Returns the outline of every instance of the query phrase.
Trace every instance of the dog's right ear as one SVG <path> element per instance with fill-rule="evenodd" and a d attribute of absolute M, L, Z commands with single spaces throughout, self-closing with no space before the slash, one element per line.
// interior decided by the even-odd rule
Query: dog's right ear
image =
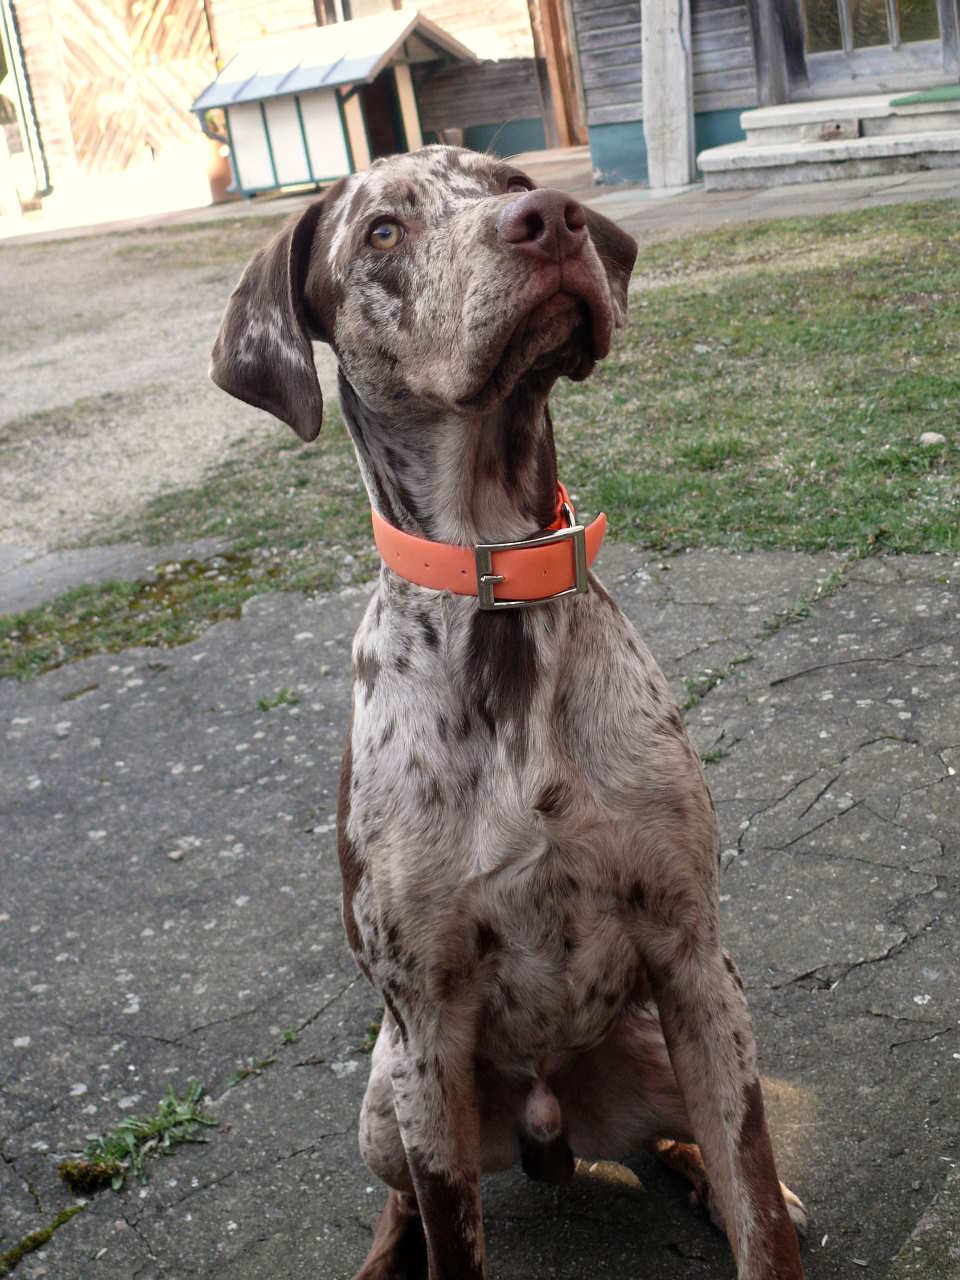
<path fill-rule="evenodd" d="M 315 439 L 321 427 L 323 403 L 311 346 L 311 337 L 323 337 L 309 313 L 304 294 L 312 247 L 327 200 L 318 200 L 253 257 L 229 299 L 212 352 L 209 375 L 216 385 L 238 398 L 268 412 L 290 425 L 305 442 Z"/>

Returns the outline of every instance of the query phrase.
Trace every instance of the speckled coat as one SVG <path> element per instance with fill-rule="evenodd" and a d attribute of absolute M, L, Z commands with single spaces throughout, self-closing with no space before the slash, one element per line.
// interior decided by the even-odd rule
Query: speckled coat
<path fill-rule="evenodd" d="M 354 642 L 354 715 L 340 773 L 339 836 L 345 930 L 356 957 L 387 1005 L 359 1126 L 363 1156 L 391 1189 L 361 1280 L 420 1276 L 426 1260 L 431 1280 L 478 1280 L 486 1274 L 478 1175 L 522 1161 L 530 1176 L 561 1182 L 572 1174 L 574 1156 L 618 1158 L 647 1145 L 687 1175 L 734 1247 L 740 1280 L 800 1280 L 796 1227 L 804 1222 L 803 1206 L 776 1181 L 743 986 L 717 935 L 717 824 L 702 772 L 664 678 L 635 631 L 594 577 L 587 593 L 517 612 L 481 613 L 475 598 L 415 586 L 385 568 Z M 277 415 L 310 440 L 319 432 L 322 408 L 310 340 L 325 339 L 339 357 L 341 402 L 372 504 L 391 524 L 425 538 L 464 545 L 525 538 L 550 525 L 556 509 L 557 470 L 547 397 L 556 377 L 586 378 L 624 320 L 635 245 L 617 226 L 559 193 L 536 191 L 526 175 L 492 157 L 437 146 L 382 162 L 335 185 L 253 259 L 230 300 L 213 355 L 212 377 L 230 392 Z"/>

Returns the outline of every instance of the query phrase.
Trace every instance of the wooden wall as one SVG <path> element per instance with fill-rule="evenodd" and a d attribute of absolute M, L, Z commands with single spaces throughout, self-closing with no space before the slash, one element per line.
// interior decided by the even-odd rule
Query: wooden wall
<path fill-rule="evenodd" d="M 414 66 L 413 76 L 424 135 L 453 127 L 465 128 L 502 121 L 518 120 L 541 116 L 541 105 L 534 59 L 526 58 L 487 63 L 474 66 L 455 66 L 439 70 L 430 64 Z"/>
<path fill-rule="evenodd" d="M 313 0 L 241 0 L 207 0 L 207 6 L 221 64 L 225 64 L 243 46 L 257 42 L 265 35 L 278 33 L 307 26 L 312 28 L 318 22 Z"/>
<path fill-rule="evenodd" d="M 53 0 L 30 0 L 30 3 L 14 3 L 23 52 L 23 58 L 30 84 L 37 122 L 51 178 L 75 167 L 76 161 L 70 117 L 62 75 L 61 62 L 53 22 Z"/>
<path fill-rule="evenodd" d="M 618 123 L 642 119 L 641 6 L 638 0 L 572 0 L 587 114 L 587 125 Z M 699 113 L 732 108 L 745 108 L 757 105 L 757 89 L 748 6 L 744 0 L 691 0 L 695 112 Z"/>
<path fill-rule="evenodd" d="M 511 59 L 533 57 L 534 46 L 526 0 L 497 0 L 493 3 L 485 4 L 480 0 L 412 0 L 403 7 L 414 8 L 484 58 Z"/>
<path fill-rule="evenodd" d="M 210 30 L 222 65 L 242 47 L 267 34 L 316 26 L 315 0 L 311 0 L 189 0 L 14 0 L 39 126 L 53 181 L 73 167 L 91 175 L 121 172 L 150 149 L 158 153 L 170 142 L 197 138 L 198 128 L 188 106 L 216 74 Z M 480 0 L 422 0 L 420 11 L 483 57 L 502 61 L 444 72 L 427 87 L 421 106 L 425 128 L 473 125 L 542 115 L 527 0 L 500 0 L 484 9 Z"/>
<path fill-rule="evenodd" d="M 203 8 L 194 0 L 18 0 L 16 8 L 24 55 L 52 178 L 73 165 L 89 175 L 120 172 L 150 149 L 159 153 L 168 143 L 196 139 L 198 126 L 189 111 L 190 103 L 216 73 Z"/>

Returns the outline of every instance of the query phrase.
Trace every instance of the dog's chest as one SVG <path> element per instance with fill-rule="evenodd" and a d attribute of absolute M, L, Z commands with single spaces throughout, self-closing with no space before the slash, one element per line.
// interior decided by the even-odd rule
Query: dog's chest
<path fill-rule="evenodd" d="M 435 1006 L 468 991 L 481 1007 L 483 1048 L 521 1070 L 561 1060 L 600 1041 L 614 1023 L 638 981 L 637 912 L 624 904 L 622 885 L 630 854 L 582 773 L 593 739 L 581 732 L 576 764 L 556 737 L 557 699 L 570 682 L 558 674 L 570 651 L 569 636 L 507 623 L 484 648 L 466 626 L 461 634 L 443 633 L 443 617 L 414 608 L 387 622 L 374 601 L 354 644 L 354 718 L 348 832 L 365 866 L 353 903 L 366 966 L 378 987 L 398 1006 Z M 581 768 L 579 794 L 565 794 L 565 780 Z M 604 773 L 602 761 L 590 759 L 591 772 Z"/>

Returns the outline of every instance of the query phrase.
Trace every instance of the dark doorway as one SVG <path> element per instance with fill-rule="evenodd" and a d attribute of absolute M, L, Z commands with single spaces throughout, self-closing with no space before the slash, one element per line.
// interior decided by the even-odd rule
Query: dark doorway
<path fill-rule="evenodd" d="M 387 68 L 379 74 L 373 82 L 360 88 L 361 103 L 366 126 L 371 159 L 406 151 L 407 144 L 402 122 L 393 68 Z"/>

